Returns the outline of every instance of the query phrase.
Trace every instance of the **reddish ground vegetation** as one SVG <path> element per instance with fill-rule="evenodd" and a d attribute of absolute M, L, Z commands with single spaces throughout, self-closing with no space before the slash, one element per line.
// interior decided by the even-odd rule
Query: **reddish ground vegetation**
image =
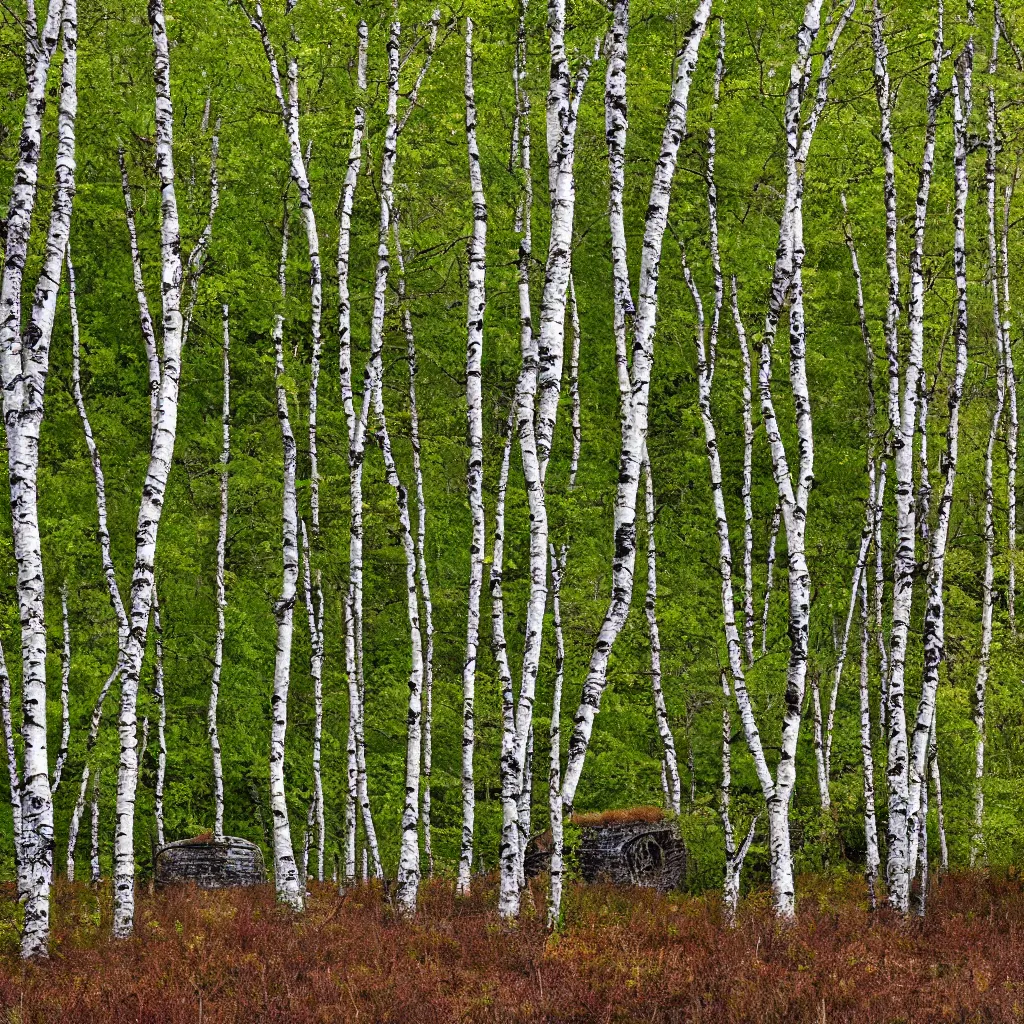
<path fill-rule="evenodd" d="M 663 808 L 656 806 L 638 806 L 630 808 L 609 810 L 601 812 L 584 813 L 574 814 L 571 819 L 572 823 L 580 827 L 601 827 L 620 824 L 645 823 L 656 823 L 665 820 L 667 816 Z"/>
<path fill-rule="evenodd" d="M 360 1021 L 441 1024 L 448 1021 L 655 1022 L 853 1022 L 1014 1021 L 1024 1016 L 1024 887 L 1016 878 L 946 877 L 935 891 L 927 921 L 901 925 L 884 913 L 868 914 L 859 888 L 802 880 L 798 922 L 790 928 L 776 926 L 761 895 L 745 901 L 736 930 L 724 926 L 716 901 L 623 888 L 574 886 L 567 893 L 567 926 L 557 938 L 545 936 L 540 913 L 509 930 L 496 921 L 494 892 L 487 887 L 468 900 L 457 900 L 442 881 L 425 888 L 422 912 L 413 924 L 402 924 L 374 890 L 360 889 L 340 897 L 329 887 L 318 888 L 305 915 L 296 918 L 276 907 L 269 889 L 215 893 L 183 888 L 139 898 L 136 939 L 115 943 L 109 940 L 110 896 L 81 887 L 61 887 L 55 903 L 55 952 L 49 962 L 23 966 L 17 959 L 11 893 L 0 904 L 0 1020 L 30 1022 L 266 1022 Z"/>

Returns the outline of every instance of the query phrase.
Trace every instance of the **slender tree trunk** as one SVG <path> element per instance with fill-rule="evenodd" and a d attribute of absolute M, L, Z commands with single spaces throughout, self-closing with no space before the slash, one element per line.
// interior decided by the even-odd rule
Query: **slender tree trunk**
<path fill-rule="evenodd" d="M 767 651 L 767 640 L 770 599 L 773 586 L 777 539 L 781 525 L 781 505 L 777 504 L 773 511 L 770 529 L 767 557 L 766 586 L 762 617 L 762 633 L 761 654 L 765 655 Z"/>
<path fill-rule="evenodd" d="M 67 245 L 75 183 L 75 126 L 77 110 L 77 11 L 74 1 L 50 2 L 40 37 L 34 4 L 28 7 L 25 29 L 28 90 L 8 210 L 6 243 L 0 294 L 0 380 L 3 386 L 3 412 L 6 435 L 14 554 L 17 565 L 16 585 L 21 629 L 22 751 L 19 877 L 24 914 L 21 949 L 23 958 L 44 957 L 48 954 L 50 893 L 53 870 L 54 828 L 47 745 L 46 636 L 44 609 L 44 581 L 38 508 L 39 443 L 59 282 Z M 22 286 L 36 197 L 47 78 L 60 31 L 63 49 L 54 190 L 42 268 L 34 291 L 27 327 L 22 331 Z"/>
<path fill-rule="evenodd" d="M 649 395 L 657 301 L 657 285 L 660 257 L 679 145 L 685 129 L 690 88 L 700 41 L 710 14 L 711 0 L 701 0 L 695 11 L 692 24 L 678 53 L 668 116 L 655 169 L 645 225 L 637 313 L 634 330 L 630 401 L 623 414 L 618 480 L 614 519 L 615 550 L 612 569 L 612 595 L 593 650 L 581 702 L 575 716 L 562 790 L 565 807 L 572 807 L 602 693 L 606 684 L 608 662 L 613 644 L 624 624 L 632 596 L 636 549 L 636 503 L 642 456 L 646 446 Z"/>
<path fill-rule="evenodd" d="M 134 820 L 138 770 L 136 729 L 138 688 L 153 597 L 156 544 L 176 435 L 182 341 L 181 288 L 182 268 L 173 158 L 173 113 L 171 101 L 169 48 L 162 0 L 150 0 L 149 13 L 155 53 L 157 169 L 161 185 L 161 250 L 163 322 L 163 360 L 157 418 L 139 512 L 131 593 L 130 631 L 121 660 L 120 756 L 116 804 L 116 827 L 114 849 L 114 936 L 125 937 L 132 933 L 134 914 Z"/>
<path fill-rule="evenodd" d="M 274 607 L 277 625 L 275 661 L 271 705 L 272 722 L 269 767 L 271 809 L 273 818 L 273 850 L 275 890 L 278 900 L 298 912 L 304 908 L 305 878 L 300 878 L 292 841 L 285 783 L 285 750 L 290 672 L 299 566 L 296 472 L 297 454 L 295 437 L 291 427 L 285 378 L 283 343 L 284 311 L 276 313 L 273 330 L 277 407 L 283 446 L 282 533 L 283 572 L 281 594 Z M 282 244 L 278 278 L 282 310 L 284 305 L 288 243 L 288 212 L 285 206 L 282 233 Z"/>
<path fill-rule="evenodd" d="M 224 838 L 224 786 L 221 750 L 218 727 L 218 705 L 225 635 L 225 616 L 227 603 L 225 577 L 228 513 L 229 509 L 228 500 L 230 453 L 230 337 L 229 308 L 225 303 L 222 307 L 223 329 L 222 360 L 223 364 L 222 437 L 220 488 L 220 509 L 218 527 L 216 581 L 217 626 L 210 696 L 207 711 L 207 731 L 211 750 L 215 815 L 214 822 L 214 840 L 221 843 Z"/>
<path fill-rule="evenodd" d="M 655 502 L 652 475 L 649 458 L 645 450 L 643 460 L 647 537 L 648 578 L 645 605 L 650 647 L 652 692 L 657 726 L 664 750 L 664 755 L 671 811 L 678 816 L 681 812 L 681 787 L 676 750 L 662 687 L 661 654 L 661 642 L 656 610 L 657 588 L 657 551 L 655 533 Z"/>
<path fill-rule="evenodd" d="M 90 853 L 90 881 L 95 886 L 100 882 L 101 878 L 99 845 L 100 823 L 100 807 L 99 772 L 93 778 L 91 806 Z"/>
<path fill-rule="evenodd" d="M 310 542 L 305 522 L 300 520 L 303 562 L 303 589 L 311 645 L 310 668 L 314 697 L 314 726 L 312 760 L 314 793 L 311 805 L 312 817 L 311 825 L 315 824 L 317 839 L 317 881 L 324 882 L 325 824 L 322 771 L 323 701 L 323 671 L 324 651 L 322 587 L 313 585 L 312 579 Z M 303 883 L 307 875 L 303 872 Z"/>
<path fill-rule="evenodd" d="M 549 873 L 550 880 L 547 922 L 548 929 L 557 929 L 561 920 L 561 904 L 563 877 L 563 825 L 561 791 L 561 735 L 560 722 L 565 653 L 561 614 L 560 597 L 561 582 L 564 569 L 564 551 L 560 561 L 552 544 L 550 550 L 552 581 L 552 606 L 555 643 L 555 674 L 553 688 L 550 736 L 549 809 L 552 837 L 552 852 Z"/>
<path fill-rule="evenodd" d="M 993 466 L 994 452 L 1005 406 L 1007 370 L 1005 352 L 1009 345 L 1009 336 L 1003 334 L 1003 321 L 1000 308 L 1000 288 L 995 201 L 997 168 L 996 101 L 993 79 L 997 71 L 999 29 L 997 25 L 993 31 L 993 42 L 988 70 L 990 78 L 987 113 L 987 158 L 986 163 L 988 247 L 988 274 L 992 295 L 993 324 L 997 350 L 996 405 L 992 417 L 984 465 L 984 527 L 985 557 L 982 590 L 981 642 L 975 687 L 973 720 L 976 728 L 973 823 L 970 853 L 971 867 L 984 853 L 984 791 L 983 787 L 986 729 L 986 694 L 989 671 L 992 639 L 995 534 Z"/>
<path fill-rule="evenodd" d="M 529 566 L 530 578 L 520 690 L 514 717 L 514 742 L 505 742 L 501 761 L 503 824 L 502 828 L 499 912 L 508 921 L 519 913 L 522 839 L 518 811 L 539 668 L 548 586 L 548 524 L 545 483 L 561 389 L 564 358 L 565 322 L 575 204 L 574 158 L 579 103 L 589 74 L 590 62 L 583 62 L 573 86 L 565 50 L 565 0 L 548 0 L 550 75 L 547 103 L 547 139 L 551 225 L 538 332 L 524 319 L 521 332 L 522 370 L 517 391 L 518 430 L 530 518 Z M 530 286 L 521 244 L 520 257 L 520 290 Z"/>
<path fill-rule="evenodd" d="M 723 887 L 723 907 L 727 921 L 734 926 L 738 907 L 742 866 L 754 838 L 758 816 L 752 820 L 746 836 L 737 849 L 731 815 L 731 753 L 732 731 L 730 708 L 732 699 L 727 671 L 720 674 L 725 701 L 722 713 L 722 778 L 720 796 L 720 812 L 722 820 L 725 846 L 725 873 Z"/>
<path fill-rule="evenodd" d="M 70 735 L 69 685 L 71 661 L 70 628 L 67 601 L 67 585 L 65 580 L 61 588 L 61 601 L 63 640 L 61 658 L 61 737 L 51 781 L 51 793 L 55 795 L 60 783 L 68 754 Z"/>
<path fill-rule="evenodd" d="M 819 678 L 816 674 L 811 673 L 811 685 L 813 720 L 813 738 L 819 795 L 822 812 L 828 812 L 831 806 L 829 788 L 821 702 Z"/>
<path fill-rule="evenodd" d="M 400 240 L 397 214 L 394 224 L 394 239 L 399 273 L 397 287 L 399 302 L 403 304 L 402 321 L 407 344 L 409 375 L 410 436 L 412 449 L 412 460 L 417 500 L 416 552 L 418 581 L 424 616 L 424 640 L 423 726 L 422 739 L 423 756 L 421 817 L 423 833 L 424 849 L 430 875 L 434 874 L 431 826 L 431 798 L 433 702 L 433 664 L 434 642 L 433 608 L 425 553 L 426 539 L 426 507 L 424 483 L 421 460 L 421 447 L 416 389 L 418 366 L 411 312 L 405 301 L 406 291 L 404 258 Z"/>
<path fill-rule="evenodd" d="M 470 185 L 473 202 L 473 229 L 468 252 L 469 259 L 467 309 L 467 432 L 469 447 L 467 486 L 472 523 L 468 601 L 466 655 L 463 668 L 462 791 L 462 828 L 457 886 L 459 894 L 469 893 L 474 844 L 475 788 L 473 761 L 475 738 L 475 681 L 479 646 L 480 608 L 484 569 L 485 523 L 483 496 L 483 423 L 482 368 L 484 318 L 486 303 L 485 287 L 487 212 L 477 140 L 477 118 L 473 78 L 472 49 L 472 22 L 467 18 L 465 80 L 466 129 Z M 518 147 L 519 112 L 517 107 L 516 142 Z"/>
<path fill-rule="evenodd" d="M 0 646 L 0 715 L 2 721 L 9 780 L 15 867 L 19 900 L 23 893 L 25 880 L 23 875 L 21 777 L 18 767 L 13 724 L 11 683 L 3 650 Z"/>
<path fill-rule="evenodd" d="M 859 587 L 861 636 L 859 685 L 860 705 L 860 740 L 863 763 L 863 785 L 865 840 L 866 849 L 865 874 L 871 910 L 875 909 L 877 901 L 876 887 L 880 862 L 875 805 L 873 752 L 871 728 L 869 676 L 870 637 L 868 607 L 868 583 L 865 575 Z"/>
<path fill-rule="evenodd" d="M 944 874 L 949 870 L 947 841 L 946 835 L 940 771 L 937 753 L 936 722 L 937 714 L 933 716 L 929 752 L 930 770 L 935 796 L 937 823 L 940 847 L 940 869 Z"/>
<path fill-rule="evenodd" d="M 352 140 L 341 198 L 337 268 L 339 287 L 340 383 L 349 439 L 350 527 L 349 562 L 349 593 L 345 600 L 349 623 L 346 632 L 346 660 L 349 694 L 349 750 L 355 766 L 349 773 L 349 805 L 358 803 L 364 824 L 367 844 L 372 852 L 376 878 L 383 878 L 383 874 L 369 800 L 364 737 L 364 698 L 362 681 L 363 589 L 363 525 L 362 474 L 365 451 L 365 425 L 356 412 L 352 378 L 351 311 L 349 280 L 352 209 L 361 165 L 362 141 L 365 128 L 366 54 L 368 43 L 367 23 L 361 21 L 358 26 L 357 82 L 359 102 L 354 110 Z M 355 879 L 356 822 L 353 815 L 348 823 L 351 860 L 346 856 L 346 878 Z M 351 653 L 348 649 L 349 629 L 351 633 Z M 369 411 L 365 395 L 363 405 Z"/>
<path fill-rule="evenodd" d="M 1007 413 L 1008 419 L 1006 441 L 1008 467 L 1007 478 L 1008 547 L 1007 610 L 1011 631 L 1015 636 L 1017 631 L 1015 611 L 1017 530 L 1016 478 L 1019 429 L 1016 382 L 1010 334 L 1009 248 L 1008 244 L 1011 201 L 1020 169 L 1018 164 L 1010 181 L 1005 188 L 1001 240 L 1002 273 L 1001 280 L 1003 290 L 1002 305 L 1004 348 L 1007 394 Z"/>
<path fill-rule="evenodd" d="M 164 846 L 164 808 L 163 804 L 167 754 L 166 739 L 166 705 L 164 681 L 163 636 L 158 596 L 154 585 L 153 598 L 153 617 L 155 652 L 154 665 L 154 696 L 157 706 L 157 739 L 158 745 L 157 766 L 154 795 L 154 808 L 158 847 Z"/>

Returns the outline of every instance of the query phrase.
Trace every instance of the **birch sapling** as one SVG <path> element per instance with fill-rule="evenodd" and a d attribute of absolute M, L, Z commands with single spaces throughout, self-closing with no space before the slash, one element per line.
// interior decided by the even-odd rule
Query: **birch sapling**
<path fill-rule="evenodd" d="M 114 851 L 114 936 L 119 938 L 131 935 L 134 922 L 134 818 L 138 771 L 136 728 L 138 687 L 153 597 L 156 544 L 176 435 L 182 342 L 181 288 L 182 267 L 173 157 L 173 112 L 170 83 L 170 61 L 163 0 L 149 0 L 149 17 L 154 45 L 154 76 L 156 84 L 156 165 L 161 187 L 161 239 L 163 356 L 159 405 L 139 511 L 131 592 L 130 630 L 121 661 L 120 754 L 115 814 L 116 824 Z"/>
<path fill-rule="evenodd" d="M 223 770 L 218 723 L 218 707 L 225 635 L 227 599 L 225 577 L 228 516 L 230 445 L 230 321 L 228 304 L 222 304 L 222 363 L 223 367 L 222 436 L 220 483 L 220 506 L 218 523 L 217 560 L 215 588 L 216 592 L 217 621 L 210 695 L 207 711 L 207 731 L 211 753 L 214 802 L 214 842 L 224 841 L 224 789 Z"/>
<path fill-rule="evenodd" d="M 593 649 L 581 701 L 576 713 L 562 788 L 563 804 L 571 808 L 606 681 L 610 651 L 624 624 L 632 595 L 636 549 L 636 504 L 642 455 L 646 445 L 649 394 L 660 258 L 679 146 L 686 126 L 690 86 L 696 65 L 699 43 L 710 15 L 711 0 L 700 0 L 677 58 L 669 108 L 651 189 L 645 226 L 636 321 L 633 333 L 633 358 L 630 370 L 631 396 L 622 418 L 620 459 L 614 519 L 615 552 L 612 569 L 612 596 Z"/>
<path fill-rule="evenodd" d="M 467 398 L 467 433 L 469 448 L 467 471 L 467 487 L 472 523 L 468 601 L 466 654 L 463 669 L 462 739 L 461 743 L 462 823 L 457 891 L 464 895 L 469 893 L 474 844 L 475 803 L 474 758 L 475 736 L 475 687 L 480 631 L 480 606 L 484 569 L 485 523 L 483 496 L 483 423 L 482 368 L 485 304 L 487 211 L 477 138 L 477 116 L 473 78 L 472 21 L 467 18 L 465 62 L 465 118 L 470 185 L 473 207 L 473 228 L 468 247 L 467 334 L 466 378 Z M 519 109 L 517 105 L 516 144 L 518 148 Z"/>

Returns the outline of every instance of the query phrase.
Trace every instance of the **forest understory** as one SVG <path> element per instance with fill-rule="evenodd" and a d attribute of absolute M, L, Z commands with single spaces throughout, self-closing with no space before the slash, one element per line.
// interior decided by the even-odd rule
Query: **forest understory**
<path fill-rule="evenodd" d="M 864 884 L 847 876 L 800 878 L 800 916 L 788 926 L 773 918 L 768 892 L 751 894 L 739 907 L 739 927 L 728 927 L 717 896 L 664 895 L 629 887 L 571 884 L 566 888 L 564 929 L 552 935 L 544 928 L 544 886 L 538 878 L 516 927 L 502 925 L 497 914 L 497 877 L 475 887 L 471 897 L 456 897 L 446 880 L 425 883 L 418 917 L 404 922 L 375 886 L 361 886 L 339 894 L 334 886 L 313 884 L 306 914 L 297 916 L 275 904 L 272 888 L 210 892 L 181 887 L 139 896 L 135 937 L 121 942 L 110 938 L 112 903 L 109 886 L 57 885 L 54 902 L 52 956 L 48 962 L 22 963 L 12 900 L 0 900 L 0 1019 L 13 1022 L 241 1022 L 258 1021 L 489 1022 L 721 1021 L 850 1022 L 1017 1021 L 1024 1015 L 1024 883 L 1015 873 L 953 873 L 934 882 L 926 920 L 904 920 L 886 910 L 869 912 Z"/>

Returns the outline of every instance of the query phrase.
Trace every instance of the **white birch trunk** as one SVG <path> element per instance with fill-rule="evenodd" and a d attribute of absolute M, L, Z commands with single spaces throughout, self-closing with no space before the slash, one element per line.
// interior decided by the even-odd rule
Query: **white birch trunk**
<path fill-rule="evenodd" d="M 214 822 L 214 841 L 221 842 L 224 838 L 224 786 L 222 760 L 218 724 L 218 706 L 225 634 L 225 617 L 227 602 L 225 579 L 226 545 L 227 541 L 230 449 L 230 327 L 228 307 L 226 303 L 222 307 L 223 339 L 222 347 L 223 379 L 221 471 L 220 478 L 220 508 L 218 526 L 216 584 L 217 626 L 210 696 L 207 711 L 207 730 L 211 753 L 215 817 Z"/>
<path fill-rule="evenodd" d="M 7 237 L 0 294 L 0 379 L 3 385 L 3 412 L 6 431 L 14 555 L 17 565 L 16 585 L 21 626 L 23 765 L 20 780 L 21 814 L 19 885 L 24 911 L 21 951 L 23 958 L 47 956 L 49 936 L 49 898 L 53 869 L 53 808 L 47 749 L 44 584 L 38 505 L 39 442 L 59 282 L 68 239 L 75 182 L 75 124 L 77 109 L 77 10 L 73 0 L 63 3 L 50 2 L 40 38 L 34 5 L 29 6 L 25 23 L 28 90 L 8 212 Z M 33 296 L 28 324 L 22 329 L 22 285 L 36 197 L 47 77 L 60 31 L 63 48 L 54 193 L 42 268 Z"/>
<path fill-rule="evenodd" d="M 575 201 L 574 164 L 578 107 L 589 73 L 590 62 L 583 63 L 573 89 L 565 49 L 565 0 L 548 0 L 550 75 L 547 103 L 547 131 L 551 225 L 538 333 L 523 313 L 522 291 L 530 286 L 523 244 L 520 248 L 520 284 L 522 369 L 517 390 L 517 417 L 524 478 L 530 514 L 529 568 L 530 578 L 520 690 L 514 717 L 514 742 L 503 742 L 502 769 L 502 825 L 499 912 L 507 921 L 519 914 L 522 840 L 517 807 L 523 780 L 527 744 L 532 722 L 547 597 L 548 547 L 548 521 L 544 482 L 551 449 L 563 373 L 565 322 Z"/>
<path fill-rule="evenodd" d="M 138 688 L 153 597 L 156 544 L 176 435 L 182 340 L 181 289 L 182 269 L 173 159 L 173 111 L 171 102 L 169 49 L 162 0 L 150 0 L 149 15 L 154 45 L 154 76 L 156 83 L 157 172 L 161 183 L 161 236 L 163 355 L 158 412 L 139 512 L 131 593 L 130 629 L 122 661 L 121 681 L 122 687 L 119 719 L 120 753 L 116 806 L 116 827 L 114 849 L 114 936 L 125 937 L 132 933 L 134 914 L 134 820 L 138 770 L 136 729 Z"/>
<path fill-rule="evenodd" d="M 720 794 L 720 813 L 723 825 L 725 852 L 725 871 L 723 885 L 723 908 L 727 922 L 735 926 L 739 899 L 742 867 L 755 835 L 758 816 L 752 819 L 746 836 L 738 848 L 735 842 L 735 834 L 731 816 L 731 753 L 732 731 L 730 705 L 732 700 L 727 671 L 720 674 L 725 701 L 722 713 L 722 778 Z"/>
<path fill-rule="evenodd" d="M 424 850 L 430 875 L 433 875 L 433 861 L 431 815 L 431 795 L 433 715 L 433 664 L 434 642 L 433 608 L 426 559 L 426 503 L 422 468 L 416 383 L 418 364 L 411 312 L 406 302 L 405 264 L 400 238 L 398 218 L 396 213 L 393 228 L 398 276 L 397 286 L 398 298 L 402 306 L 402 322 L 407 344 L 407 356 L 409 368 L 409 404 L 412 463 L 417 498 L 417 523 L 415 545 L 419 591 L 423 607 L 424 635 L 422 759 L 422 795 L 421 816 Z"/>
<path fill-rule="evenodd" d="M 67 603 L 67 586 L 65 581 L 61 588 L 61 599 L 63 639 L 61 657 L 61 737 L 51 781 L 51 793 L 55 794 L 61 780 L 64 766 L 67 758 L 70 738 L 70 721 L 69 686 L 71 659 L 70 630 Z"/>
<path fill-rule="evenodd" d="M 645 450 L 660 258 L 679 146 L 685 130 L 690 86 L 696 63 L 699 43 L 710 15 L 711 0 L 701 0 L 678 56 L 667 119 L 650 194 L 645 225 L 636 323 L 634 331 L 630 402 L 624 411 L 614 521 L 615 547 L 612 570 L 612 596 L 592 653 L 581 702 L 575 716 L 562 790 L 564 805 L 571 808 L 606 681 L 610 651 L 624 624 L 632 596 L 636 549 L 636 503 L 642 455 Z"/>
<path fill-rule="evenodd" d="M 283 447 L 282 527 L 283 572 L 281 593 L 274 610 L 277 624 L 275 661 L 271 705 L 272 726 L 269 764 L 270 798 L 273 821 L 273 850 L 275 890 L 278 900 L 298 912 L 304 908 L 305 879 L 300 878 L 291 835 L 285 780 L 285 750 L 290 672 L 299 567 L 297 498 L 296 489 L 296 442 L 291 426 L 284 378 L 285 372 L 283 346 L 284 312 L 275 315 L 273 331 L 277 404 Z M 288 211 L 285 207 L 279 270 L 280 302 L 284 307 L 288 238 Z"/>
<path fill-rule="evenodd" d="M 486 305 L 485 289 L 487 212 L 477 138 L 477 125 L 472 58 L 472 22 L 467 18 L 465 72 L 465 117 L 470 186 L 473 204 L 473 230 L 468 249 L 467 346 L 466 374 L 467 386 L 467 433 L 469 448 L 467 486 L 472 522 L 468 600 L 466 653 L 463 669 L 462 746 L 461 768 L 462 788 L 462 826 L 457 884 L 457 891 L 464 895 L 469 893 L 474 844 L 475 802 L 474 759 L 475 731 L 475 682 L 479 647 L 480 609 L 484 569 L 485 525 L 483 494 L 483 423 L 482 368 L 484 317 Z M 519 147 L 517 106 L 516 143 Z"/>
<path fill-rule="evenodd" d="M 1015 609 L 1016 583 L 1017 518 L 1016 499 L 1016 478 L 1019 430 L 1016 381 L 1010 335 L 1009 239 L 1010 210 L 1013 194 L 1020 169 L 1018 164 L 1010 181 L 1005 188 L 1001 240 L 1001 259 L 1002 307 L 1004 346 L 1004 357 L 1006 369 L 1007 403 L 1006 409 L 1008 420 L 1006 437 L 1007 459 L 1008 558 L 1007 611 L 1011 631 L 1015 636 L 1017 631 Z"/>
<path fill-rule="evenodd" d="M 871 909 L 875 909 L 877 901 L 876 887 L 880 862 L 875 807 L 873 752 L 871 731 L 869 675 L 870 637 L 868 615 L 868 583 L 864 576 L 859 587 L 861 636 L 859 686 L 860 708 L 860 741 L 863 764 L 863 785 L 865 840 L 866 850 L 865 875 Z"/>
<path fill-rule="evenodd" d="M 947 840 L 946 835 L 940 771 L 937 753 L 936 715 L 933 715 L 929 749 L 930 772 L 935 794 L 937 824 L 940 847 L 940 870 L 945 874 L 949 869 Z"/>
<path fill-rule="evenodd" d="M 996 100 L 993 79 L 997 69 L 999 29 L 997 25 L 993 32 L 992 50 L 988 70 L 990 78 L 987 113 L 987 156 L 986 165 L 987 203 L 988 276 L 992 294 L 992 311 L 997 360 L 996 385 L 996 405 L 993 411 L 984 464 L 984 530 L 985 554 L 982 596 L 981 642 L 975 686 L 973 718 L 976 731 L 973 806 L 973 826 L 970 850 L 970 861 L 972 868 L 980 856 L 984 856 L 984 767 L 986 736 L 986 694 L 990 663 L 992 636 L 995 538 L 993 464 L 994 452 L 1005 406 L 1007 369 L 1005 355 L 1010 339 L 1003 334 L 1003 322 L 1001 314 L 995 201 L 997 165 Z M 926 791 L 926 786 L 922 786 L 922 796 Z"/>
<path fill-rule="evenodd" d="M 325 824 L 322 771 L 323 701 L 323 670 L 324 652 L 322 587 L 313 587 L 309 537 L 304 520 L 300 524 L 302 541 L 304 602 L 306 606 L 311 648 L 310 661 L 310 673 L 313 684 L 314 704 L 314 725 L 312 759 L 314 793 L 311 805 L 312 818 L 311 825 L 315 825 L 317 838 L 317 881 L 324 882 Z M 303 872 L 303 883 L 307 875 Z"/>
<path fill-rule="evenodd" d="M 550 548 L 552 612 L 555 643 L 555 673 L 553 687 L 550 733 L 549 798 L 549 810 L 552 839 L 549 873 L 549 889 L 547 919 L 547 927 L 552 930 L 557 928 L 561 921 L 561 904 L 563 880 L 563 847 L 564 841 L 561 790 L 561 702 L 564 674 L 565 653 L 560 604 L 560 591 L 566 553 L 564 549 L 560 560 L 551 544 Z"/>
<path fill-rule="evenodd" d="M 678 816 L 681 812 L 681 784 L 679 775 L 677 754 L 662 687 L 661 644 L 656 605 L 657 595 L 657 550 L 655 534 L 655 501 L 650 461 L 645 449 L 643 460 L 647 538 L 647 570 L 648 577 L 645 605 L 650 647 L 652 693 L 657 727 L 664 749 L 664 757 L 671 811 Z"/>
<path fill-rule="evenodd" d="M 369 31 L 365 22 L 359 22 L 358 30 L 357 84 L 359 99 L 353 115 L 352 140 L 341 198 L 337 269 L 339 288 L 340 384 L 349 437 L 350 529 L 349 558 L 349 594 L 346 600 L 351 632 L 351 653 L 345 640 L 349 694 L 349 749 L 354 760 L 354 771 L 349 772 L 349 803 L 358 803 L 368 846 L 373 855 L 375 877 L 382 878 L 383 874 L 369 800 L 363 722 L 362 652 L 363 542 L 362 468 L 365 451 L 365 425 L 356 413 L 352 379 L 351 308 L 349 280 L 352 208 L 361 165 L 362 141 L 365 128 L 366 55 Z M 356 823 L 354 814 L 348 823 L 351 859 L 346 855 L 346 877 L 355 880 Z M 363 406 L 369 409 L 364 395 Z"/>
<path fill-rule="evenodd" d="M 0 707 L 8 772 L 12 818 L 12 832 L 14 857 L 19 900 L 23 892 L 24 882 L 22 867 L 22 822 L 21 777 L 18 767 L 13 724 L 11 683 L 3 650 L 0 646 Z"/>
<path fill-rule="evenodd" d="M 101 878 L 99 843 L 100 826 L 99 783 L 99 774 L 97 773 L 93 779 L 91 806 L 90 851 L 90 881 L 95 886 L 100 882 Z"/>
<path fill-rule="evenodd" d="M 924 341 L 924 279 L 921 267 L 928 198 L 934 157 L 935 121 L 938 100 L 937 83 L 942 56 L 940 19 L 929 79 L 928 122 L 920 171 L 914 225 L 914 246 L 911 256 L 908 318 L 909 348 L 898 426 L 894 432 L 898 545 L 895 558 L 893 604 L 887 701 L 888 721 L 888 769 L 889 792 L 887 885 L 889 902 L 900 914 L 909 911 L 910 885 L 916 862 L 917 823 L 916 812 L 920 798 L 918 750 L 920 725 L 923 715 L 925 747 L 930 716 L 926 706 L 934 697 L 934 688 L 928 683 L 929 663 L 934 659 L 936 685 L 941 646 L 942 615 L 941 610 L 945 540 L 942 507 L 952 496 L 952 475 L 948 475 L 932 542 L 925 630 L 932 635 L 925 642 L 926 680 L 922 692 L 912 754 L 908 755 L 905 703 L 905 672 L 908 634 L 915 572 L 916 511 L 913 496 L 913 448 Z M 885 73 L 884 89 L 888 89 L 887 51 L 882 33 L 881 16 L 876 8 L 873 30 L 876 54 L 876 79 L 881 68 Z M 887 174 L 886 192 L 892 192 L 891 206 L 895 209 L 895 183 Z M 951 403 L 952 429 L 950 439 L 955 443 L 956 403 Z M 895 404 L 890 385 L 890 405 Z M 895 235 L 895 225 L 886 231 Z"/>
<path fill-rule="evenodd" d="M 767 651 L 767 640 L 770 600 L 774 579 L 774 572 L 776 557 L 776 549 L 778 534 L 781 527 L 781 506 L 777 504 L 773 511 L 770 529 L 767 556 L 766 587 L 762 615 L 762 633 L 761 654 L 765 655 Z"/>
<path fill-rule="evenodd" d="M 155 656 L 154 661 L 154 696 L 157 706 L 157 742 L 158 748 L 154 798 L 154 808 L 158 847 L 164 846 L 164 810 L 163 803 L 167 753 L 166 742 L 166 703 L 164 681 L 163 646 L 163 636 L 157 592 L 154 585 L 153 598 L 153 617 Z"/>

